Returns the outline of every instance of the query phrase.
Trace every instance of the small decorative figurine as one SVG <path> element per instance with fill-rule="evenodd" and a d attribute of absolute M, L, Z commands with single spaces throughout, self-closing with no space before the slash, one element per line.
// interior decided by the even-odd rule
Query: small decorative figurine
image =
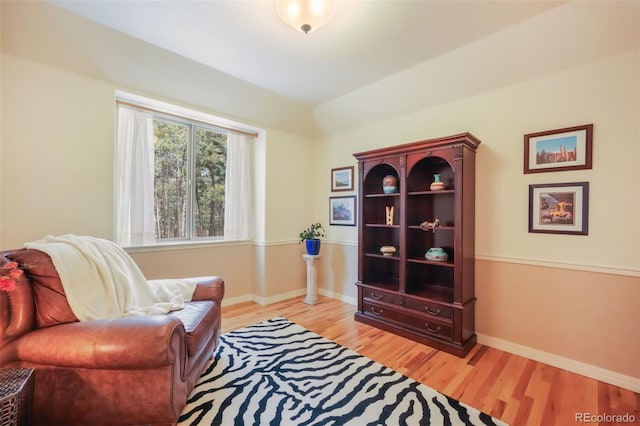
<path fill-rule="evenodd" d="M 440 222 L 437 218 L 432 222 L 426 221 L 420 224 L 420 228 L 425 231 L 432 230 L 433 233 L 435 233 L 435 228 L 439 226 L 440 226 Z"/>
<path fill-rule="evenodd" d="M 386 206 L 386 225 L 393 225 L 394 206 Z"/>

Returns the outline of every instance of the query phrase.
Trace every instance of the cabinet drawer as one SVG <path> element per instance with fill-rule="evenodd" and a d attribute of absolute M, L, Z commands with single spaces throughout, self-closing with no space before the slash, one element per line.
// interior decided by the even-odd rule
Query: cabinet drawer
<path fill-rule="evenodd" d="M 404 305 L 404 297 L 402 294 L 391 292 L 387 292 L 383 290 L 374 289 L 368 288 L 363 288 L 363 295 L 365 299 L 371 299 L 372 301 L 383 302 L 392 304 L 397 305 Z"/>
<path fill-rule="evenodd" d="M 363 314 L 385 321 L 393 322 L 401 325 L 405 327 L 410 327 L 424 334 L 432 335 L 444 339 L 451 341 L 453 340 L 453 331 L 452 326 L 433 321 L 426 315 L 408 313 L 393 309 L 386 306 L 376 304 L 365 301 L 363 304 Z"/>
<path fill-rule="evenodd" d="M 418 311 L 422 313 L 434 316 L 451 320 L 453 319 L 453 311 L 452 309 L 432 302 L 428 302 L 409 298 L 407 298 L 404 305 L 405 306 L 410 309 Z"/>
<path fill-rule="evenodd" d="M 378 302 L 383 302 L 404 307 L 420 313 L 425 314 L 452 321 L 453 317 L 453 311 L 451 308 L 434 303 L 412 298 L 404 294 L 388 292 L 376 289 L 363 288 L 363 294 L 365 299 L 369 299 Z"/>

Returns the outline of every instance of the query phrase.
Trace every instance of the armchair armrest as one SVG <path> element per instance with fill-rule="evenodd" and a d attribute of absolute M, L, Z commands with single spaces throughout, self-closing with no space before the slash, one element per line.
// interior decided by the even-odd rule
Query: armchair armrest
<path fill-rule="evenodd" d="M 35 330 L 13 341 L 2 350 L 4 356 L 35 364 L 77 368 L 128 369 L 152 368 L 173 363 L 177 357 L 184 357 L 186 353 L 185 332 L 184 326 L 180 320 L 169 315 L 153 315 L 149 316 L 135 316 L 113 319 L 68 323 Z"/>
<path fill-rule="evenodd" d="M 192 301 L 209 300 L 213 300 L 219 305 L 220 305 L 225 293 L 224 282 L 220 277 L 210 276 L 208 277 L 199 277 L 195 278 L 197 281 L 197 285 L 192 297 Z"/>

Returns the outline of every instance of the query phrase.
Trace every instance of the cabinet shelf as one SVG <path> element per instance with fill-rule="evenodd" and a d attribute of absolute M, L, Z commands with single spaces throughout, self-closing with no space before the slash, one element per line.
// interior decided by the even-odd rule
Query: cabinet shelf
<path fill-rule="evenodd" d="M 444 267 L 448 267 L 452 268 L 456 265 L 451 260 L 443 261 L 433 261 L 422 258 L 409 258 L 408 257 L 407 262 L 419 264 L 432 265 Z"/>
<path fill-rule="evenodd" d="M 451 231 L 455 230 L 455 227 L 453 226 L 437 226 L 435 229 L 436 232 L 441 231 Z M 418 225 L 409 225 L 408 228 L 411 229 L 421 230 L 425 231 Z M 424 232 L 433 232 L 430 230 L 426 231 Z"/>
<path fill-rule="evenodd" d="M 430 190 L 424 191 L 412 191 L 407 193 L 407 195 L 411 197 L 418 196 L 434 196 L 442 194 L 450 194 L 455 193 L 455 189 L 443 189 L 445 190 L 431 191 Z"/>
<path fill-rule="evenodd" d="M 475 172 L 475 153 L 481 141 L 468 133 L 412 143 L 353 154 L 359 162 L 358 281 L 358 308 L 355 319 L 459 356 L 465 356 L 477 341 L 474 328 L 475 320 L 474 260 Z M 432 247 L 441 247 L 448 255 L 448 261 L 426 260 L 425 253 Z M 396 178 L 397 192 L 389 194 L 382 192 L 382 181 L 390 175 Z M 384 256 L 378 249 L 386 245 L 394 246 L 398 251 L 390 256 Z M 436 180 L 444 183 L 444 189 L 432 192 L 429 185 Z M 425 231 L 419 225 L 439 220 L 439 226 Z"/>
<path fill-rule="evenodd" d="M 379 258 L 387 260 L 392 260 L 399 261 L 400 259 L 401 258 L 397 255 L 392 255 L 386 256 L 379 253 L 365 253 L 365 256 L 370 257 Z"/>
<path fill-rule="evenodd" d="M 365 198 L 390 198 L 399 197 L 400 195 L 400 193 L 373 193 L 371 194 L 365 194 Z"/>

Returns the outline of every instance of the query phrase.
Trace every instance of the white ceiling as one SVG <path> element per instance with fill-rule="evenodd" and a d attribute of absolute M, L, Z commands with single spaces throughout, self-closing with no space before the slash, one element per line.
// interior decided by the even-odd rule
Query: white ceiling
<path fill-rule="evenodd" d="M 274 1 L 219 0 L 215 1 L 109 1 L 76 0 L 51 2 L 69 11 L 206 65 L 243 80 L 290 98 L 318 105 L 427 61 L 525 20 L 563 3 L 559 0 L 550 1 L 428 0 L 416 1 L 394 0 L 339 0 L 335 19 L 326 26 L 306 35 L 286 26 L 277 16 Z"/>

